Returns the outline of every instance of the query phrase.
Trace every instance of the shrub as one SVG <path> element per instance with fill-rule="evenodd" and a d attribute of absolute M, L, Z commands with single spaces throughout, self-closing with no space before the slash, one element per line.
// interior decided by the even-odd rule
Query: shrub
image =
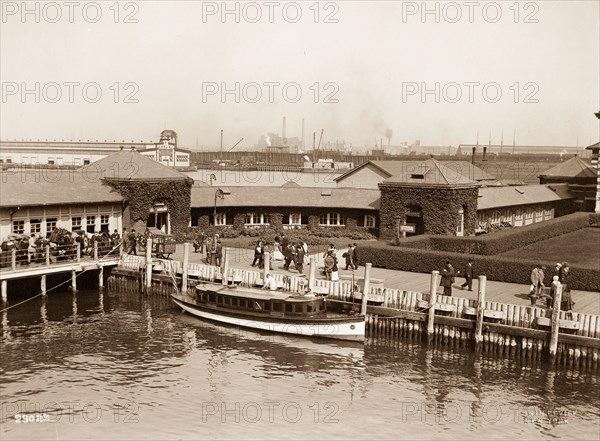
<path fill-rule="evenodd" d="M 442 269 L 447 261 L 451 261 L 454 267 L 459 270 L 464 267 L 469 259 L 473 262 L 475 275 L 485 275 L 490 280 L 512 283 L 528 284 L 532 268 L 539 263 L 545 264 L 548 269 L 546 276 L 546 283 L 549 284 L 551 280 L 551 270 L 554 266 L 554 262 L 535 261 L 526 259 L 517 259 L 509 257 L 504 257 L 477 255 L 468 255 L 456 253 L 392 246 L 384 242 L 360 243 L 356 250 L 357 256 L 362 264 L 369 262 L 378 267 L 397 270 L 424 273 Z M 579 290 L 600 291 L 600 269 L 582 266 L 571 266 L 571 288 Z"/>

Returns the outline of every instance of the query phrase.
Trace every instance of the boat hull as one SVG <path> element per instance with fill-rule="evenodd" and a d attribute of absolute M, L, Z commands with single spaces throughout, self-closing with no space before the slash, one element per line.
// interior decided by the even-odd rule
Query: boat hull
<path fill-rule="evenodd" d="M 350 316 L 346 319 L 337 318 L 333 320 L 322 319 L 306 320 L 288 320 L 281 318 L 243 317 L 239 315 L 227 314 L 183 301 L 173 296 L 173 301 L 185 311 L 198 317 L 222 323 L 266 331 L 312 337 L 351 341 L 365 341 L 365 323 L 364 316 Z"/>

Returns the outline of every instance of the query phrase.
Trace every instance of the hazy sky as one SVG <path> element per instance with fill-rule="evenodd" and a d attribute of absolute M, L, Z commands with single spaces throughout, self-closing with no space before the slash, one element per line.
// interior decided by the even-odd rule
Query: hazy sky
<path fill-rule="evenodd" d="M 240 2 L 150 1 L 128 2 L 26 2 L 30 12 L 23 15 L 23 2 L 3 2 L 0 36 L 0 76 L 2 87 L 0 138 L 4 139 L 157 140 L 161 129 L 177 130 L 181 146 L 218 145 L 221 127 L 226 148 L 244 138 L 238 149 L 254 145 L 262 134 L 282 131 L 282 117 L 287 116 L 287 136 L 301 136 L 301 121 L 304 116 L 306 143 L 312 145 L 312 132 L 324 129 L 324 141 L 344 140 L 356 147 L 371 146 L 392 129 L 392 144 L 419 139 L 427 145 L 474 143 L 479 130 L 481 143 L 487 143 L 491 129 L 493 143 L 498 143 L 504 130 L 504 144 L 511 144 L 515 130 L 517 145 L 584 145 L 599 141 L 600 124 L 592 114 L 600 109 L 600 1 L 475 2 Z M 222 16 L 224 5 L 233 12 Z"/>

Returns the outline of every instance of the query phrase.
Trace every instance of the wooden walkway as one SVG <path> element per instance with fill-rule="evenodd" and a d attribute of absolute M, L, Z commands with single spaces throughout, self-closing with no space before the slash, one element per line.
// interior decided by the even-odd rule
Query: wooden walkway
<path fill-rule="evenodd" d="M 371 271 L 371 279 L 383 279 L 385 288 L 390 288 L 417 292 L 428 293 L 431 278 L 430 274 L 406 272 L 373 267 Z M 514 284 L 487 280 L 486 289 L 486 301 L 518 305 L 529 305 L 530 301 L 527 295 L 529 291 L 529 284 Z M 573 289 L 572 294 L 575 305 L 572 311 L 580 313 L 600 315 L 600 292 L 578 291 Z M 227 248 L 231 267 L 243 269 L 250 269 L 253 258 L 253 250 L 241 248 Z M 473 291 L 463 290 L 459 286 L 464 282 L 464 278 L 458 277 L 453 289 L 453 296 L 477 300 L 477 280 L 473 280 Z M 345 271 L 345 262 L 341 255 L 347 250 L 341 248 L 337 254 L 339 262 L 340 276 L 352 276 L 352 270 Z M 276 273 L 287 274 L 298 274 L 294 267 L 290 272 L 283 269 L 283 261 L 274 261 L 272 271 Z M 190 263 L 203 263 L 203 258 L 200 253 L 194 253 L 191 247 L 190 258 Z M 176 253 L 171 256 L 172 260 L 183 261 L 183 245 L 179 244 Z M 318 266 L 322 266 L 323 255 L 320 253 L 310 256 L 315 258 Z M 364 277 L 364 266 L 355 271 L 355 277 Z M 318 270 L 316 278 L 324 278 Z M 304 269 L 304 274 L 308 275 L 308 265 Z M 443 292 L 440 287 L 438 293 Z M 538 307 L 542 302 L 538 301 Z"/>

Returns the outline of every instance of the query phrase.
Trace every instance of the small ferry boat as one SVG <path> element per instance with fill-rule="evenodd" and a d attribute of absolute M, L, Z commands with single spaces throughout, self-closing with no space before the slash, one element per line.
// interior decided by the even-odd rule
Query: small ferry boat
<path fill-rule="evenodd" d="M 300 294 L 252 288 L 219 285 L 214 283 L 201 283 L 195 286 L 195 295 L 176 293 L 171 295 L 173 301 L 185 311 L 199 317 L 219 322 L 274 332 L 341 340 L 364 341 L 365 335 L 365 316 L 358 313 L 352 305 L 344 305 L 340 302 L 327 301 L 326 296 L 311 294 Z"/>

